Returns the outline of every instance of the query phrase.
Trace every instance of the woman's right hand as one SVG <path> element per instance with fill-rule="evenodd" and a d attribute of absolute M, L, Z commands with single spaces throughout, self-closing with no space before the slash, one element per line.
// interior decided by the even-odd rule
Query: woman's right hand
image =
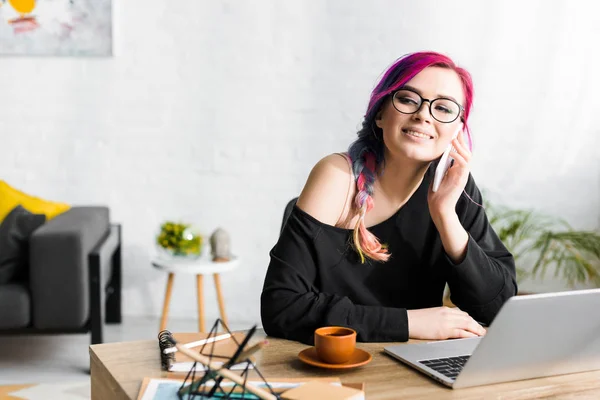
<path fill-rule="evenodd" d="M 486 330 L 467 313 L 457 308 L 444 307 L 440 307 L 412 310 L 407 310 L 408 320 L 409 338 L 415 339 L 436 340 L 440 340 L 456 338 L 467 338 L 485 335 Z"/>

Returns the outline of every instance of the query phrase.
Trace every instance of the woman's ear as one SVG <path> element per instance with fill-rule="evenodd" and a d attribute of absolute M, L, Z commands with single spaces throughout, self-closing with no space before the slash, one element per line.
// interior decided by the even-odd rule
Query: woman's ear
<path fill-rule="evenodd" d="M 376 114 L 375 118 L 375 122 L 378 128 L 382 129 L 382 112 L 380 111 Z"/>

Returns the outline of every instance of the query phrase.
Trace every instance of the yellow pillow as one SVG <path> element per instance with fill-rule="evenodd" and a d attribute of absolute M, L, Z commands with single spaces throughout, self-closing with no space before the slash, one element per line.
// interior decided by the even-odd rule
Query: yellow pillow
<path fill-rule="evenodd" d="M 22 192 L 10 186 L 4 181 L 0 180 L 0 222 L 19 204 L 29 211 L 36 214 L 42 214 L 46 215 L 46 219 L 49 220 L 70 209 L 70 205 L 64 203 L 54 202 L 35 197 Z"/>

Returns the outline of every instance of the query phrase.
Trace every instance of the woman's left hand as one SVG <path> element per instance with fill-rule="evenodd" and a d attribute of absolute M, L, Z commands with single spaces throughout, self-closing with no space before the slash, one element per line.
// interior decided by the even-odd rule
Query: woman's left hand
<path fill-rule="evenodd" d="M 464 140 L 462 132 L 450 143 L 455 147 L 449 154 L 455 160 L 443 178 L 437 191 L 434 194 L 430 185 L 428 196 L 428 202 L 431 216 L 435 219 L 444 219 L 455 214 L 455 207 L 467 183 L 470 169 L 469 165 L 471 158 L 471 153 Z"/>

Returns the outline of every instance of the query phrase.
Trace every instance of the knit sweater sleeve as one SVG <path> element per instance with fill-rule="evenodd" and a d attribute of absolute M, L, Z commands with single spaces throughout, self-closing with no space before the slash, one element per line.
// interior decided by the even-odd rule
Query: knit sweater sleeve
<path fill-rule="evenodd" d="M 482 204 L 482 196 L 470 174 L 465 190 L 456 207 L 457 213 L 462 224 L 469 235 L 466 255 L 463 261 L 455 265 L 446 254 L 445 262 L 449 263 L 450 273 L 448 279 L 452 302 L 471 315 L 474 319 L 489 324 L 494 318 L 506 300 L 517 293 L 516 273 L 514 259 L 512 255 L 501 241 L 489 222 Z"/>

